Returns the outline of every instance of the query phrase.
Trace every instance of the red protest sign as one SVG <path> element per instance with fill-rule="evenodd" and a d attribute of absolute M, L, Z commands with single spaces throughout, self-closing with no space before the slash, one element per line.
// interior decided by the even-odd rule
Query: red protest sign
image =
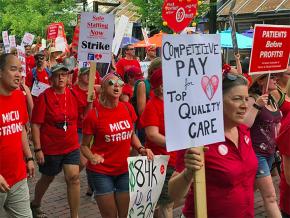
<path fill-rule="evenodd" d="M 255 26 L 253 41 L 253 46 L 251 54 L 250 66 L 249 70 L 249 74 L 255 74 L 272 73 L 285 71 L 287 69 L 288 65 L 290 49 L 289 43 L 290 41 L 290 26 L 274 25 L 267 25 L 259 24 Z"/>
<path fill-rule="evenodd" d="M 191 1 L 185 0 L 165 0 L 163 5 L 162 12 L 162 17 L 164 21 L 166 21 L 169 28 L 178 33 L 185 29 L 190 23 L 195 16 L 197 11 L 197 0 L 189 0 Z"/>
<path fill-rule="evenodd" d="M 62 37 L 65 37 L 64 27 L 63 23 L 59 22 L 60 23 L 51 23 L 47 28 L 47 40 L 51 40 L 49 39 L 55 40 L 57 38 L 58 34 L 60 34 L 61 34 Z M 59 33 L 59 29 L 60 30 L 62 31 Z"/>

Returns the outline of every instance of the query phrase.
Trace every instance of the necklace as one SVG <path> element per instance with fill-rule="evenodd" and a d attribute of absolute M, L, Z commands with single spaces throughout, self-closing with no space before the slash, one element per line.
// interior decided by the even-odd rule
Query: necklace
<path fill-rule="evenodd" d="M 65 88 L 64 95 L 64 123 L 62 128 L 63 128 L 66 133 L 67 130 L 67 126 L 68 128 L 67 121 L 67 103 L 66 94 L 66 90 Z M 55 91 L 54 90 L 54 94 L 58 102 L 59 107 L 61 107 L 60 101 Z"/>

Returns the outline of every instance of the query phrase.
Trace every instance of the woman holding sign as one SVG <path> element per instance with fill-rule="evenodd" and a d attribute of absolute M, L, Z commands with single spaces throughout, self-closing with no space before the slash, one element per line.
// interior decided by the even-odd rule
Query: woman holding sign
<path fill-rule="evenodd" d="M 278 133 L 282 116 L 277 104 L 272 96 L 267 93 L 269 93 L 276 89 L 276 76 L 273 74 L 265 74 L 261 75 L 256 75 L 252 76 L 253 82 L 249 90 L 250 94 L 249 103 L 249 111 L 246 116 L 245 123 L 250 129 L 253 145 L 258 161 L 258 167 L 255 185 L 260 191 L 263 199 L 266 212 L 269 217 L 279 217 L 281 216 L 276 199 L 276 194 L 271 175 L 272 166 L 275 160 L 275 153 L 277 145 L 275 139 Z"/>
<path fill-rule="evenodd" d="M 111 218 L 118 217 L 127 217 L 129 202 L 129 180 L 127 160 L 130 153 L 130 147 L 133 146 L 141 155 L 146 155 L 152 160 L 153 154 L 150 149 L 145 149 L 141 144 L 134 132 L 133 127 L 137 117 L 132 106 L 128 103 L 123 102 L 119 102 L 119 98 L 122 93 L 123 81 L 119 75 L 114 73 L 109 73 L 102 79 L 99 101 L 95 108 L 89 111 L 83 123 L 83 136 L 81 149 L 84 156 L 88 159 L 87 170 L 88 181 L 94 192 L 96 200 L 102 216 Z M 90 143 L 93 138 L 94 135 L 94 142 L 90 150 Z"/>
<path fill-rule="evenodd" d="M 229 217 L 236 218 L 254 217 L 254 184 L 257 167 L 257 160 L 253 150 L 249 130 L 243 124 L 247 109 L 248 93 L 248 84 L 247 79 L 240 75 L 225 73 L 223 82 L 224 128 L 226 141 L 209 145 L 205 154 L 206 189 L 208 217 L 221 218 Z M 169 195 L 174 200 L 183 199 L 186 195 L 186 199 L 183 211 L 183 217 L 190 218 L 195 217 L 194 200 L 193 187 L 192 189 L 194 171 L 198 170 L 205 164 L 201 161 L 199 149 L 194 148 L 189 149 L 177 152 L 176 171 L 169 182 Z"/>

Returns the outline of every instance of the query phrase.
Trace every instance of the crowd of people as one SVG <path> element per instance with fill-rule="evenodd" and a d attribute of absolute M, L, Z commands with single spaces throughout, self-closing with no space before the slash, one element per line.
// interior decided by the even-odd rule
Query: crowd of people
<path fill-rule="evenodd" d="M 72 218 L 78 217 L 80 201 L 80 171 L 86 168 L 88 194 L 92 194 L 96 201 L 102 217 L 108 218 L 119 217 L 127 217 L 129 202 L 129 178 L 127 160 L 129 156 L 144 155 L 150 160 L 154 159 L 154 155 L 170 155 L 164 186 L 158 201 L 157 211 L 154 216 L 162 218 L 173 218 L 173 208 L 183 203 L 182 217 L 189 218 L 195 217 L 193 182 L 194 172 L 205 166 L 206 172 L 206 190 L 208 217 L 235 218 L 254 217 L 254 192 L 258 188 L 263 198 L 265 210 L 268 217 L 290 217 L 290 112 L 290 81 L 290 66 L 286 72 L 248 77 L 248 59 L 240 60 L 240 56 L 236 54 L 236 68 L 225 64 L 223 68 L 223 105 L 225 141 L 213 144 L 205 148 L 205 160 L 201 161 L 199 149 L 193 148 L 176 152 L 167 152 L 165 136 L 163 90 L 162 69 L 162 59 L 156 56 L 156 47 L 151 45 L 146 48 L 146 61 L 150 61 L 147 79 L 143 74 L 133 45 L 129 44 L 123 48 L 123 57 L 117 60 L 113 57 L 107 74 L 102 77 L 96 72 L 93 101 L 87 102 L 90 68 L 82 65 L 76 61 L 76 54 L 68 51 L 64 53 L 53 47 L 47 50 L 31 50 L 31 46 L 25 46 L 26 56 L 26 71 L 25 75 L 16 52 L 0 55 L 0 217 L 28 217 L 43 218 L 48 217 L 41 206 L 42 199 L 56 176 L 63 171 L 67 189 L 67 198 Z M 34 196 L 29 196 L 27 177 L 34 177 L 36 169 L 35 162 L 41 175 L 35 186 Z M 280 175 L 280 200 L 278 204 L 272 177 Z"/>

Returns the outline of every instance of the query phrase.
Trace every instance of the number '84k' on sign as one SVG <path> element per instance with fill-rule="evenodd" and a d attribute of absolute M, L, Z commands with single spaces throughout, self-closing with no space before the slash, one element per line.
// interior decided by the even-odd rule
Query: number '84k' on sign
<path fill-rule="evenodd" d="M 167 167 L 169 156 L 163 155 L 156 155 L 152 161 L 149 161 L 146 156 L 142 157 L 129 157 L 127 160 L 128 164 L 129 176 L 129 181 L 130 201 L 128 213 L 128 218 L 135 218 L 140 217 L 149 218 L 153 217 L 154 211 L 162 189 L 164 182 L 166 174 Z"/>

